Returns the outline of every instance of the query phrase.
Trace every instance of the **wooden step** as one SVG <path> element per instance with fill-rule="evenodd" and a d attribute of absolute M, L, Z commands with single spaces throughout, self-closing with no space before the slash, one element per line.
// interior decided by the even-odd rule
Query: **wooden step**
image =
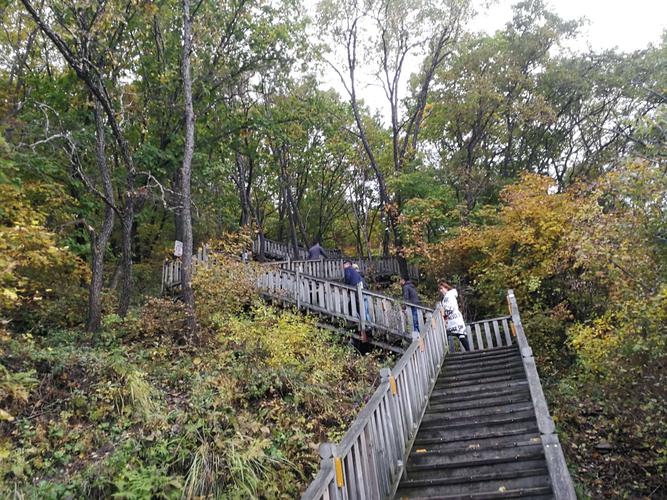
<path fill-rule="evenodd" d="M 532 401 L 522 401 L 524 402 L 502 404 L 494 406 L 459 410 L 452 410 L 448 408 L 434 408 L 429 406 L 426 411 L 422 422 L 426 422 L 434 420 L 438 420 L 443 422 L 452 421 L 458 421 L 462 419 L 467 420 L 492 415 L 497 415 L 513 414 L 522 411 L 533 410 Z"/>
<path fill-rule="evenodd" d="M 464 368 L 469 367 L 482 366 L 487 363 L 493 363 L 518 359 L 521 359 L 520 353 L 515 350 L 511 351 L 498 353 L 475 356 L 474 354 L 469 355 L 470 357 L 461 356 L 457 358 L 453 358 L 449 356 L 445 358 L 443 366 L 449 368 Z"/>
<path fill-rule="evenodd" d="M 459 382 L 466 382 L 492 378 L 508 375 L 525 375 L 525 371 L 522 365 L 509 367 L 504 367 L 492 370 L 479 370 L 479 371 L 462 374 L 455 374 L 440 376 L 437 380 L 436 387 L 440 387 L 453 385 Z"/>
<path fill-rule="evenodd" d="M 475 398 L 465 399 L 461 401 L 443 400 L 431 400 L 426 411 L 455 411 L 475 409 L 487 408 L 505 404 L 515 404 L 532 400 L 527 386 L 523 388 L 513 391 L 505 391 L 500 396 L 495 393 L 487 396 Z"/>
<path fill-rule="evenodd" d="M 512 345 L 512 346 L 489 349 L 479 351 L 448 353 L 445 362 L 446 364 L 463 362 L 466 363 L 476 360 L 492 359 L 492 358 L 515 354 L 516 356 L 519 352 L 518 345 Z"/>
<path fill-rule="evenodd" d="M 439 388 L 434 388 L 431 397 L 437 399 L 445 399 L 451 396 L 456 396 L 460 397 L 464 395 L 469 396 L 479 396 L 492 394 L 496 391 L 504 390 L 511 388 L 523 386 L 527 386 L 527 381 L 524 379 L 510 379 L 508 380 L 503 380 L 489 381 L 483 384 L 477 386 L 465 385 L 460 385 L 455 387 Z"/>
<path fill-rule="evenodd" d="M 456 469 L 481 465 L 486 465 L 532 459 L 539 459 L 544 457 L 543 447 L 541 443 L 529 443 L 523 446 L 513 447 L 502 447 L 491 449 L 472 449 L 462 452 L 452 453 L 451 451 L 434 449 L 429 451 L 419 452 L 422 448 L 414 448 L 414 452 L 409 455 L 408 470 L 415 470 L 420 467 Z"/>
<path fill-rule="evenodd" d="M 473 390 L 452 392 L 449 395 L 446 389 L 439 390 L 431 396 L 431 402 L 435 403 L 439 402 L 460 403 L 474 401 L 481 401 L 485 399 L 500 397 L 508 397 L 529 390 L 527 382 L 520 380 L 504 387 L 495 386 L 487 390 Z"/>
<path fill-rule="evenodd" d="M 478 476 L 503 471 L 509 473 L 515 473 L 519 474 L 521 471 L 539 469 L 546 469 L 546 461 L 544 457 L 534 456 L 536 457 L 527 457 L 517 460 L 510 460 L 503 462 L 480 464 L 462 468 L 446 468 L 428 467 L 406 470 L 405 474 L 402 480 L 436 480 L 442 478 L 449 478 L 454 479 L 453 483 L 463 483 Z"/>
<path fill-rule="evenodd" d="M 440 492 L 437 486 L 432 488 L 422 488 L 418 490 L 400 489 L 394 498 L 398 500 L 408 499 L 431 500 L 471 500 L 486 499 L 527 498 L 532 500 L 553 499 L 553 494 L 550 484 L 546 485 L 531 487 L 523 487 L 508 489 L 504 485 L 499 487 L 497 491 L 489 492 L 489 491 L 473 493 L 457 494 L 449 494 Z"/>
<path fill-rule="evenodd" d="M 460 441 L 473 441 L 479 439 L 535 433 L 537 430 L 537 423 L 535 417 L 522 421 L 518 421 L 495 424 L 490 424 L 473 428 L 469 427 L 447 428 L 420 428 L 416 437 L 416 442 L 420 443 L 433 442 L 436 440 L 453 442 Z"/>
<path fill-rule="evenodd" d="M 514 373 L 509 373 L 505 375 L 492 375 L 486 378 L 483 373 L 478 378 L 463 380 L 456 382 L 449 382 L 446 384 L 436 384 L 434 390 L 452 389 L 453 390 L 462 387 L 476 388 L 497 382 L 506 382 L 512 380 L 526 380 L 526 373 L 522 370 Z"/>
<path fill-rule="evenodd" d="M 448 441 L 444 438 L 441 440 L 434 440 L 431 442 L 424 442 L 416 441 L 411 453 L 438 451 L 442 453 L 460 453 L 472 450 L 494 450 L 508 448 L 515 448 L 523 446 L 541 444 L 541 439 L 538 433 L 524 434 L 494 437 L 464 441 L 456 441 L 452 442 Z"/>
<path fill-rule="evenodd" d="M 449 429 L 472 428 L 479 426 L 495 426 L 517 422 L 521 422 L 535 420 L 535 415 L 534 410 L 531 405 L 527 410 L 514 413 L 493 414 L 489 415 L 482 415 L 466 419 L 431 419 L 423 421 L 420 426 L 420 430 L 436 428 L 443 429 Z"/>
<path fill-rule="evenodd" d="M 515 476 L 498 479 L 492 478 L 485 480 L 460 482 L 451 484 L 427 486 L 419 486 L 411 488 L 406 488 L 401 484 L 395 498 L 420 498 L 437 496 L 437 498 L 494 498 L 492 495 L 515 491 L 514 497 L 537 493 L 544 494 L 551 492 L 551 485 L 548 473 L 545 468 L 525 469 L 531 471 L 528 475 L 525 471 L 517 472 Z M 523 490 L 520 495 L 517 490 Z M 503 498 L 503 496 L 498 496 L 497 498 Z M 472 497 L 468 495 L 477 495 Z"/>
<path fill-rule="evenodd" d="M 534 461 L 527 463 L 528 467 L 514 470 L 510 469 L 499 469 L 495 466 L 491 466 L 484 471 L 476 471 L 475 475 L 469 475 L 467 471 L 457 475 L 451 474 L 444 476 L 429 478 L 417 478 L 409 477 L 401 482 L 401 489 L 435 486 L 442 486 L 456 484 L 462 484 L 474 482 L 510 479 L 521 477 L 536 476 L 543 475 L 548 472 L 546 466 L 546 462 Z"/>
<path fill-rule="evenodd" d="M 446 376 L 459 374 L 474 373 L 495 368 L 524 366 L 521 360 L 518 356 L 514 357 L 492 361 L 484 362 L 484 364 L 467 364 L 453 367 L 445 365 L 441 371 L 441 376 Z"/>

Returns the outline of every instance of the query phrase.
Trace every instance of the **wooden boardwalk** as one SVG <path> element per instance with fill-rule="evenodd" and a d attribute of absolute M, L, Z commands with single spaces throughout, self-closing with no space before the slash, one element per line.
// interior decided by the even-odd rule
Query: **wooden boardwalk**
<path fill-rule="evenodd" d="M 466 327 L 471 352 L 461 352 L 446 335 L 446 324 L 439 304 L 433 309 L 417 306 L 358 287 L 350 287 L 334 280 L 342 278 L 342 261 L 288 261 L 268 264 L 258 278 L 258 287 L 266 298 L 320 315 L 323 322 L 335 329 L 339 324 L 355 331 L 371 331 L 370 343 L 403 353 L 393 368 L 381 370 L 379 386 L 338 444 L 325 443 L 320 446 L 320 470 L 302 497 L 306 500 L 362 500 L 416 498 L 460 499 L 487 498 L 550 498 L 574 500 L 576 496 L 541 386 L 534 359 L 524 331 L 513 291 L 508 292 L 509 315 L 471 323 Z M 163 286 L 177 283 L 180 274 L 164 266 Z M 418 321 L 418 332 L 414 329 L 412 311 L 414 306 Z M 205 252 L 198 257 L 198 263 L 208 262 Z M 388 263 L 381 272 L 390 272 L 394 269 Z"/>
<path fill-rule="evenodd" d="M 342 281 L 344 272 L 343 263 L 348 258 L 340 257 L 317 260 L 305 260 L 304 254 L 300 251 L 300 257 L 304 260 L 294 260 L 290 258 L 291 251 L 288 245 L 265 239 L 265 254 L 273 258 L 284 259 L 266 265 L 275 265 L 283 269 L 319 278 L 336 281 Z M 364 276 L 378 278 L 399 275 L 398 261 L 392 257 L 378 257 L 370 259 L 348 259 L 358 265 L 360 271 Z M 180 286 L 181 268 L 181 259 L 166 259 L 163 264 L 161 283 L 161 291 L 164 293 Z M 194 271 L 200 265 L 208 265 L 209 259 L 209 252 L 207 246 L 202 246 L 193 256 L 193 265 Z M 416 265 L 409 264 L 408 268 L 409 278 L 415 280 L 419 279 L 419 271 Z M 253 253 L 258 254 L 260 242 L 256 239 L 253 243 Z M 327 250 L 332 253 L 335 251 Z"/>

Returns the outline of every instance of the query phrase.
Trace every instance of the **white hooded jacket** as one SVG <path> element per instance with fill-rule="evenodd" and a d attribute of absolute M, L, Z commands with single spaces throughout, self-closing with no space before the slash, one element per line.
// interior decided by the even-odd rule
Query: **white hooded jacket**
<path fill-rule="evenodd" d="M 446 331 L 465 331 L 465 323 L 462 315 L 459 309 L 457 301 L 458 293 L 456 289 L 452 289 L 446 292 L 442 300 L 442 304 L 445 318 L 447 322 L 446 327 Z"/>

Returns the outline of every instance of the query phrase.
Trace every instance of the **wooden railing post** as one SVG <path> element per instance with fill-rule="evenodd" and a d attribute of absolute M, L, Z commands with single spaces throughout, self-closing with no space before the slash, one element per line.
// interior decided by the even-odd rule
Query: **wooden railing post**
<path fill-rule="evenodd" d="M 366 316 L 366 312 L 363 294 L 363 282 L 360 281 L 357 285 L 357 291 L 359 307 L 360 333 L 365 331 Z M 362 335 L 363 338 L 363 332 Z"/>
<path fill-rule="evenodd" d="M 334 483 L 327 493 L 329 493 L 329 497 L 335 500 L 342 500 L 344 497 L 342 493 L 342 489 L 345 485 L 344 471 L 339 457 L 337 464 L 336 449 L 336 445 L 332 443 L 322 443 L 319 448 L 320 462 L 320 468 L 323 469 L 331 468 L 334 472 Z"/>
<path fill-rule="evenodd" d="M 392 441 L 391 445 L 395 451 L 387 450 L 388 457 L 394 455 L 397 457 L 402 457 L 404 444 L 402 441 L 402 429 L 398 427 L 401 421 L 399 414 L 398 401 L 398 388 L 396 380 L 394 379 L 390 369 L 386 367 L 380 370 L 380 384 L 386 384 L 389 386 L 391 393 L 388 404 L 389 405 L 390 417 L 388 420 L 388 435 Z M 397 467 L 393 470 L 393 464 L 389 462 L 390 475 L 396 476 L 402 472 L 403 464 L 402 460 L 398 459 L 395 465 Z"/>
<path fill-rule="evenodd" d="M 300 269 L 301 268 L 297 266 L 296 270 L 295 281 L 295 301 L 298 309 L 301 305 L 300 281 L 301 275 Z"/>

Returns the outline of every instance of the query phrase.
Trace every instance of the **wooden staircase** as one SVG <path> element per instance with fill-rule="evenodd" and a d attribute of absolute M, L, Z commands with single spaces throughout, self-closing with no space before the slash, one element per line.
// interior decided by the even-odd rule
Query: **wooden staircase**
<path fill-rule="evenodd" d="M 368 500 L 398 498 L 443 499 L 514 498 L 519 497 L 576 500 L 575 492 L 541 386 L 534 358 L 522 325 L 514 293 L 508 289 L 509 315 L 467 324 L 467 338 L 472 352 L 457 352 L 446 333 L 446 326 L 440 303 L 433 309 L 411 305 L 386 296 L 335 282 L 343 263 L 334 261 L 287 261 L 267 265 L 258 277 L 257 287 L 267 299 L 319 315 L 328 328 L 353 325 L 360 332 L 373 330 L 372 344 L 403 353 L 393 367 L 381 369 L 379 385 L 339 443 L 322 443 L 320 447 L 320 469 L 303 495 L 302 500 Z M 180 283 L 180 267 L 164 265 L 162 286 L 169 288 Z M 359 262 L 384 272 L 393 272 L 393 263 Z M 416 309 L 419 331 L 414 331 L 411 308 Z M 208 264 L 207 254 L 202 254 L 198 261 Z"/>
<path fill-rule="evenodd" d="M 536 498 L 553 498 L 553 491 L 526 375 L 518 347 L 514 346 L 478 352 L 450 354 L 446 359 L 434 388 L 406 464 L 404 476 L 399 484 L 396 498 Z"/>

